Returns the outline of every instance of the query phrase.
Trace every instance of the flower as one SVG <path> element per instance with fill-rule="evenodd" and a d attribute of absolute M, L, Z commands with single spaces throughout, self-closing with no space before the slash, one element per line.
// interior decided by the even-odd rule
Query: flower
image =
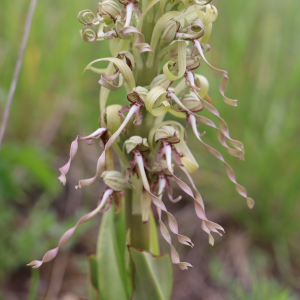
<path fill-rule="evenodd" d="M 250 209 L 254 206 L 254 200 L 248 197 L 245 187 L 237 183 L 234 172 L 219 151 L 215 149 L 202 140 L 203 135 L 198 132 L 199 123 L 216 129 L 218 140 L 230 155 L 243 159 L 244 148 L 242 143 L 231 138 L 227 124 L 213 104 L 208 94 L 209 88 L 208 80 L 203 76 L 195 72 L 203 62 L 216 74 L 221 76 L 220 92 L 226 105 L 237 106 L 237 100 L 230 99 L 224 94 L 229 81 L 227 71 L 215 68 L 206 60 L 205 53 L 210 50 L 208 42 L 212 32 L 212 25 L 217 19 L 218 11 L 209 1 L 191 0 L 183 0 L 166 1 L 152 0 L 145 4 L 135 0 L 119 0 L 121 6 L 113 0 L 106 0 L 99 4 L 97 15 L 88 9 L 79 13 L 78 19 L 84 26 L 81 33 L 84 41 L 91 42 L 109 39 L 112 57 L 96 59 L 85 68 L 101 75 L 99 82 L 101 89 L 100 93 L 101 127 L 87 137 L 79 136 L 72 142 L 69 161 L 60 170 L 59 180 L 65 185 L 66 176 L 78 147 L 78 141 L 86 140 L 89 144 L 92 139 L 101 138 L 104 148 L 96 164 L 96 174 L 92 178 L 80 180 L 76 188 L 88 186 L 101 176 L 107 187 L 100 203 L 95 210 L 81 218 L 76 225 L 64 234 L 59 243 L 58 247 L 47 252 L 42 261 L 34 261 L 28 265 L 37 267 L 55 257 L 59 248 L 68 241 L 78 225 L 88 220 L 111 203 L 113 195 L 126 189 L 135 189 L 132 213 L 142 215 L 142 221 L 147 223 L 151 210 L 151 200 L 156 208 L 161 234 L 170 246 L 172 262 L 182 269 L 190 267 L 189 263 L 180 261 L 179 255 L 173 245 L 169 230 L 175 234 L 180 243 L 193 247 L 191 239 L 179 233 L 179 227 L 175 218 L 167 209 L 162 196 L 165 190 L 171 202 L 175 203 L 181 200 L 181 196 L 174 197 L 171 183 L 173 180 L 183 192 L 193 199 L 196 214 L 202 223 L 202 228 L 208 235 L 209 244 L 214 244 L 213 232 L 222 235 L 223 227 L 209 220 L 206 215 L 204 202 L 191 176 L 199 167 L 197 162 L 189 148 L 185 129 L 190 126 L 195 136 L 208 152 L 223 162 L 228 178 L 233 182 L 238 193 L 245 198 Z M 109 93 L 125 87 L 128 105 L 121 107 L 118 100 L 112 105 L 106 106 Z M 113 160 L 107 155 L 113 147 L 121 163 L 121 171 L 105 169 L 107 159 L 113 167 Z M 219 119 L 219 125 L 201 114 L 205 110 Z M 174 120 L 163 120 L 170 114 L 177 118 L 186 120 L 186 127 Z M 106 69 L 95 68 L 94 64 L 104 61 L 109 63 Z M 163 212 L 167 217 L 168 229 L 164 223 L 162 217 Z M 178 170 L 184 175 L 188 184 L 178 176 Z"/>

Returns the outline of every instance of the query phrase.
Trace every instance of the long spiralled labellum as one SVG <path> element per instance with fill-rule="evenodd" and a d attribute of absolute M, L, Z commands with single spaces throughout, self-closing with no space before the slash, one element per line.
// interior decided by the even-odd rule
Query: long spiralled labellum
<path fill-rule="evenodd" d="M 140 175 L 145 189 L 150 195 L 152 199 L 155 206 L 159 208 L 167 214 L 168 218 L 169 227 L 172 232 L 177 235 L 178 239 L 178 241 L 182 244 L 189 245 L 187 246 L 193 247 L 193 244 L 191 240 L 187 237 L 178 233 L 178 225 L 176 220 L 174 216 L 169 212 L 168 211 L 164 203 L 156 196 L 151 192 L 149 183 L 145 172 L 143 159 L 142 155 L 138 152 L 136 152 L 135 155 L 135 160 L 137 165 L 139 169 Z"/>
<path fill-rule="evenodd" d="M 205 211 L 203 200 L 200 194 L 195 187 L 194 184 L 192 184 L 196 193 L 196 198 L 194 195 L 190 187 L 184 182 L 174 175 L 171 165 L 172 154 L 171 147 L 169 143 L 164 142 L 164 153 L 166 157 L 167 166 L 169 171 L 176 182 L 181 189 L 191 197 L 192 197 L 194 201 L 195 211 L 198 218 L 202 220 L 205 224 L 205 225 L 206 226 L 202 225 L 203 230 L 208 233 L 209 237 L 209 241 L 213 246 L 213 240 L 214 240 L 210 233 L 210 231 L 217 233 L 220 235 L 223 235 L 217 230 L 221 230 L 224 231 L 224 230 L 221 226 L 216 223 L 209 221 L 206 216 Z M 187 171 L 183 168 L 182 168 L 187 176 L 191 182 L 191 178 Z"/>
<path fill-rule="evenodd" d="M 63 167 L 59 168 L 59 170 L 61 173 L 61 174 L 58 178 L 63 184 L 64 186 L 66 183 L 66 175 L 68 172 L 70 168 L 71 162 L 75 156 L 77 152 L 78 148 L 78 141 L 87 140 L 87 141 L 91 139 L 98 138 L 105 132 L 108 130 L 105 128 L 99 128 L 93 133 L 88 136 L 85 137 L 77 136 L 75 140 L 71 143 L 70 152 L 70 157 L 68 162 Z"/>
<path fill-rule="evenodd" d="M 105 159 L 106 151 L 112 146 L 119 136 L 130 120 L 132 116 L 136 113 L 137 113 L 140 108 L 140 105 L 136 104 L 134 104 L 130 109 L 125 119 L 118 129 L 110 138 L 106 144 L 104 150 L 100 156 L 98 160 L 96 169 L 96 173 L 94 177 L 88 179 L 84 179 L 80 180 L 78 186 L 74 187 L 76 188 L 80 188 L 91 185 L 96 179 L 97 177 L 101 175 L 104 169 L 105 163 Z"/>
<path fill-rule="evenodd" d="M 187 267 L 192 267 L 192 265 L 186 262 L 180 262 L 179 254 L 178 253 L 172 244 L 171 236 L 170 235 L 168 230 L 162 220 L 162 211 L 158 206 L 157 209 L 157 213 L 158 211 L 160 230 L 162 235 L 166 241 L 167 241 L 170 246 L 171 256 L 171 260 L 173 264 L 177 264 L 181 270 L 185 270 L 189 268 Z M 164 190 L 166 183 L 166 179 L 165 181 L 164 177 L 159 179 L 159 187 L 158 192 L 159 198 L 161 201 L 162 194 Z"/>
<path fill-rule="evenodd" d="M 209 64 L 205 57 L 201 46 L 198 40 L 194 40 L 194 44 L 197 49 L 198 50 L 200 55 L 205 62 L 215 74 L 216 74 L 223 77 L 222 78 L 220 85 L 220 92 L 223 97 L 224 102 L 229 105 L 233 106 L 237 106 L 237 100 L 233 100 L 226 97 L 225 95 L 225 91 L 227 86 L 229 82 L 229 79 L 227 71 L 218 69 Z"/>
<path fill-rule="evenodd" d="M 180 166 L 180 168 L 185 174 L 189 180 L 194 190 L 195 194 L 194 204 L 196 215 L 201 219 L 202 208 L 204 208 L 204 203 L 201 195 L 198 191 L 193 181 L 191 176 L 185 169 L 185 168 Z M 217 233 L 222 236 L 222 234 L 217 230 L 223 230 L 221 231 L 225 232 L 224 228 L 218 224 L 208 220 L 202 220 L 202 228 L 209 236 L 209 242 L 213 247 L 214 243 L 214 239 L 210 232 L 214 232 Z"/>
<path fill-rule="evenodd" d="M 243 144 L 239 141 L 235 140 L 230 137 L 228 126 L 225 121 L 221 118 L 219 113 L 217 109 L 212 105 L 203 99 L 202 97 L 206 96 L 209 88 L 207 79 L 203 76 L 195 73 L 195 77 L 200 80 L 201 88 L 198 94 L 195 90 L 194 92 L 201 102 L 204 108 L 205 108 L 214 115 L 218 117 L 220 129 L 215 125 L 213 121 L 202 116 L 196 115 L 198 114 L 193 114 L 197 120 L 206 125 L 212 127 L 216 129 L 218 138 L 221 145 L 225 147 L 228 153 L 233 156 L 243 158 L 244 152 L 244 148 Z M 189 70 L 187 73 L 191 75 L 188 79 L 190 82 L 190 89 L 194 90 L 197 88 L 194 83 L 192 79 L 192 74 Z M 184 80 L 182 80 L 178 86 L 174 93 L 179 94 L 183 90 L 184 86 L 183 87 Z M 229 148 L 226 143 L 225 136 L 229 141 L 230 143 L 236 150 Z"/>
<path fill-rule="evenodd" d="M 57 247 L 47 252 L 46 253 L 43 258 L 42 261 L 35 260 L 26 265 L 28 266 L 32 266 L 34 268 L 39 268 L 43 263 L 48 262 L 54 259 L 56 256 L 58 252 L 59 248 L 66 244 L 71 238 L 75 231 L 78 226 L 88 221 L 92 218 L 98 213 L 99 213 L 106 203 L 109 198 L 112 194 L 113 190 L 109 188 L 105 192 L 100 203 L 97 207 L 96 209 L 80 218 L 76 225 L 68 230 L 64 234 L 61 238 Z"/>
<path fill-rule="evenodd" d="M 204 108 L 205 108 L 214 115 L 218 117 L 219 121 L 219 124 L 220 128 L 217 128 L 213 121 L 199 115 L 194 115 L 198 121 L 202 123 L 211 127 L 216 128 L 217 134 L 218 139 L 221 145 L 225 147 L 228 153 L 233 156 L 242 158 L 243 160 L 244 152 L 244 148 L 243 144 L 239 141 L 235 140 L 230 137 L 228 126 L 225 121 L 221 118 L 219 113 L 217 109 L 199 96 L 199 98 Z M 226 138 L 228 139 L 230 143 L 235 149 L 232 149 L 227 146 L 226 142 Z"/>
<path fill-rule="evenodd" d="M 211 127 L 215 128 L 217 132 L 218 139 L 221 145 L 226 148 L 227 152 L 231 155 L 233 156 L 242 158 L 244 155 L 244 151 L 243 144 L 240 142 L 231 138 L 229 134 L 229 130 L 227 125 L 225 121 L 220 117 L 219 113 L 212 105 L 208 103 L 198 95 L 198 97 L 200 100 L 203 106 L 204 107 L 219 118 L 219 120 L 220 130 L 214 123 L 214 122 L 202 116 L 198 115 L 186 108 L 174 93 L 170 92 L 168 92 L 169 97 L 173 100 L 184 110 L 191 115 L 195 116 L 200 122 Z M 228 139 L 232 146 L 236 148 L 237 149 L 232 149 L 226 145 L 226 138 Z"/>
<path fill-rule="evenodd" d="M 197 130 L 196 118 L 192 115 L 190 115 L 189 118 L 194 133 L 198 139 L 210 153 L 223 162 L 225 167 L 226 172 L 228 177 L 235 185 L 235 187 L 238 193 L 246 199 L 248 207 L 252 209 L 255 203 L 253 199 L 252 199 L 247 196 L 247 192 L 245 188 L 236 182 L 235 174 L 233 170 L 230 165 L 226 162 L 220 152 L 215 149 L 207 144 L 203 142 Z"/>

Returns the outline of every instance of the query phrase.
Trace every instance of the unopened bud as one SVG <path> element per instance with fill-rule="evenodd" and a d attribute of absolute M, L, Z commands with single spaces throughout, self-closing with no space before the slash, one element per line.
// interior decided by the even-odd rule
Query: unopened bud
<path fill-rule="evenodd" d="M 134 149 L 136 149 L 140 151 L 141 152 L 145 152 L 149 150 L 149 146 L 146 138 L 143 138 L 139 136 L 133 136 L 129 138 L 131 139 L 126 140 L 125 143 L 126 150 L 128 154 Z"/>
<path fill-rule="evenodd" d="M 160 140 L 166 140 L 171 144 L 179 143 L 180 141 L 179 135 L 178 131 L 171 126 L 162 126 L 162 127 L 156 130 L 155 137 L 155 141 L 157 142 Z"/>
<path fill-rule="evenodd" d="M 197 19 L 191 22 L 191 30 L 195 32 L 199 32 L 203 31 L 203 35 L 205 31 L 205 25 L 204 25 L 202 20 L 201 18 L 197 18 Z"/>
<path fill-rule="evenodd" d="M 115 1 L 111 0 L 108 0 L 101 3 L 99 3 L 98 13 L 102 18 L 103 16 L 104 21 L 107 25 L 112 24 L 116 20 L 118 15 L 120 15 L 120 9 L 118 5 Z"/>
<path fill-rule="evenodd" d="M 193 112 L 198 112 L 202 110 L 203 108 L 203 106 L 201 102 L 198 97 L 194 94 L 186 94 L 183 99 L 181 99 L 182 104 L 188 109 Z"/>
<path fill-rule="evenodd" d="M 156 76 L 151 83 L 150 87 L 151 89 L 157 86 L 160 86 L 165 89 L 168 89 L 169 85 L 170 87 L 171 82 L 172 81 L 168 79 L 164 74 L 159 74 L 161 75 Z"/>
<path fill-rule="evenodd" d="M 193 70 L 197 69 L 200 65 L 200 57 L 198 56 L 187 56 L 186 61 L 186 68 L 189 70 Z"/>
<path fill-rule="evenodd" d="M 127 186 L 126 181 L 124 176 L 121 172 L 117 171 L 104 171 L 101 176 L 103 179 L 106 185 L 111 188 L 115 191 L 123 191 L 126 187 Z"/>
<path fill-rule="evenodd" d="M 163 43 L 167 43 L 172 42 L 175 38 L 178 31 L 180 27 L 180 23 L 176 21 L 172 20 L 166 24 L 164 28 L 161 36 L 161 40 Z"/>

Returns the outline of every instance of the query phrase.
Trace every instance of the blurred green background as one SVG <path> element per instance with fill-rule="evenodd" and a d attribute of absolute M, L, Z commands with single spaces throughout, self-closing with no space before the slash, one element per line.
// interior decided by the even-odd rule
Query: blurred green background
<path fill-rule="evenodd" d="M 227 179 L 223 164 L 205 151 L 190 134 L 189 145 L 201 167 L 194 177 L 207 204 L 208 215 L 225 228 L 225 237 L 217 238 L 215 247 L 209 246 L 193 211 L 193 205 L 188 199 L 170 208 L 177 218 L 183 233 L 191 237 L 196 244 L 193 250 L 178 247 L 185 260 L 193 264 L 195 268 L 187 272 L 175 270 L 173 299 L 299 299 L 300 291 L 300 154 L 299 98 L 300 92 L 300 56 L 299 19 L 300 2 L 292 0 L 241 1 L 237 0 L 213 0 L 219 11 L 210 42 L 211 50 L 206 56 L 212 65 L 229 71 L 230 81 L 226 95 L 239 101 L 239 107 L 229 107 L 224 104 L 218 90 L 220 78 L 214 75 L 203 63 L 199 69 L 210 81 L 210 94 L 216 107 L 229 126 L 232 137 L 243 142 L 246 150 L 244 162 L 224 155 L 236 172 L 237 181 L 246 187 L 249 195 L 256 200 L 256 207 L 250 212 L 243 198 L 236 193 L 233 184 Z M 56 246 L 61 234 L 95 203 L 101 192 L 101 184 L 82 191 L 75 191 L 74 186 L 77 179 L 93 174 L 95 162 L 101 148 L 82 145 L 71 170 L 69 184 L 64 188 L 57 181 L 58 169 L 67 159 L 70 144 L 77 134 L 90 133 L 98 127 L 99 113 L 98 99 L 99 92 L 98 75 L 89 72 L 82 75 L 84 67 L 94 59 L 109 56 L 108 47 L 103 43 L 90 44 L 83 42 L 79 35 L 80 24 L 77 20 L 77 12 L 87 8 L 96 11 L 97 1 L 88 0 L 58 1 L 43 0 L 38 2 L 4 141 L 0 154 L 0 299 L 27 299 L 31 281 L 31 270 L 24 265 L 34 259 L 41 258 L 45 251 Z M 40 271 L 40 280 L 37 299 L 78 299 L 86 296 L 86 253 L 95 249 L 99 218 L 79 229 L 69 246 L 64 247 L 55 261 L 44 265 Z M 0 19 L 0 111 L 2 116 L 19 48 L 29 4 L 29 0 L 1 0 Z M 203 127 L 199 131 L 207 130 L 204 140 L 217 147 L 215 131 Z M 127 102 L 122 93 L 111 93 L 110 103 Z M 162 244 L 163 250 L 168 251 L 168 247 Z"/>

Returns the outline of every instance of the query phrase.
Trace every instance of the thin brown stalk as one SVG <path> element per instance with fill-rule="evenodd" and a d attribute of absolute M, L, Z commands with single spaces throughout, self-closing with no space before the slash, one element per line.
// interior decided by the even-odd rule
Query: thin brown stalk
<path fill-rule="evenodd" d="M 9 92 L 4 112 L 0 130 L 0 149 L 2 148 L 1 147 L 4 135 L 8 121 L 9 116 L 13 99 L 15 92 L 19 76 L 20 71 L 27 42 L 35 9 L 37 1 L 38 0 L 31 0 L 31 1 L 27 17 L 23 34 L 20 48 L 15 68 L 14 73 Z"/>

